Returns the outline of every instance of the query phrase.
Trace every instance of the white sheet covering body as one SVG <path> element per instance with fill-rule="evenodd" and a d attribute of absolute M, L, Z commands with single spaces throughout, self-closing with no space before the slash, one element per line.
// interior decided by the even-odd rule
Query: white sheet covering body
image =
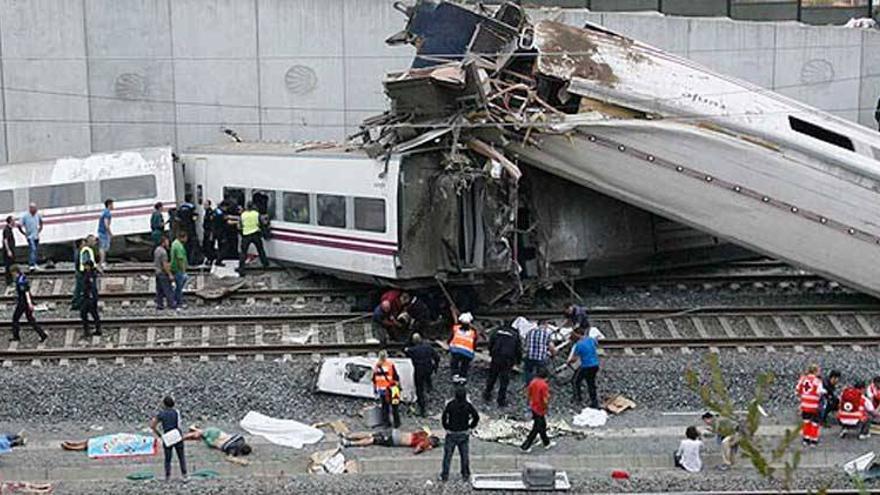
<path fill-rule="evenodd" d="M 251 410 L 240 422 L 240 426 L 250 434 L 260 436 L 277 445 L 300 449 L 306 444 L 313 444 L 319 442 L 325 434 L 320 430 L 294 420 L 278 419 L 270 417 Z"/>

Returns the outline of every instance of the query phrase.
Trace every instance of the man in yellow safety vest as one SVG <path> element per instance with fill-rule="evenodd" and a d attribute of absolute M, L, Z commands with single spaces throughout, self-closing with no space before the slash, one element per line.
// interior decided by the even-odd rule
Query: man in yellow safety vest
<path fill-rule="evenodd" d="M 262 234 L 260 226 L 260 213 L 256 210 L 253 202 L 249 202 L 245 210 L 241 215 L 240 228 L 242 233 L 240 251 L 240 258 L 238 271 L 240 275 L 244 276 L 246 260 L 249 248 L 251 244 L 255 245 L 259 255 L 263 267 L 267 268 L 269 264 L 263 244 Z"/>

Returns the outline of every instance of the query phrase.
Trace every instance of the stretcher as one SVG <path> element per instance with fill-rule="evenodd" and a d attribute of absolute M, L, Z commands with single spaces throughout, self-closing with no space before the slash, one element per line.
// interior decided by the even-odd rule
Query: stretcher
<path fill-rule="evenodd" d="M 522 473 L 501 473 L 499 474 L 476 474 L 471 476 L 470 485 L 475 490 L 523 491 L 549 491 L 545 489 L 528 488 L 524 482 Z M 566 472 L 557 472 L 555 479 L 555 486 L 552 491 L 567 491 L 571 489 L 571 484 Z"/>

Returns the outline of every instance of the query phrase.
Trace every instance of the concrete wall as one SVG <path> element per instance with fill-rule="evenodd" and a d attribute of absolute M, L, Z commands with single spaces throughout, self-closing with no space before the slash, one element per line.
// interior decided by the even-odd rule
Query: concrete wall
<path fill-rule="evenodd" d="M 393 9 L 391 0 L 0 0 L 0 116 L 0 163 L 25 161 L 144 145 L 169 144 L 179 149 L 224 139 L 220 129 L 230 127 L 247 139 L 295 140 L 338 139 L 355 130 L 360 119 L 384 110 L 381 77 L 386 71 L 407 68 L 412 56 L 411 48 L 385 46 L 384 38 L 403 28 L 404 17 Z M 792 23 L 771 24 L 712 18 L 665 17 L 655 13 L 636 14 L 559 9 L 536 12 L 537 17 L 555 17 L 576 25 L 592 21 L 695 60 L 721 72 L 755 82 L 850 119 L 873 126 L 873 110 L 880 95 L 880 33 L 833 27 L 807 27 Z"/>

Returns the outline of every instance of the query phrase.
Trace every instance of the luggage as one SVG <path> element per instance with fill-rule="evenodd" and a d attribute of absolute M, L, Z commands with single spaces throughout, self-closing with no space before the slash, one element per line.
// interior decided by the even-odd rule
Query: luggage
<path fill-rule="evenodd" d="M 554 490 L 556 483 L 556 469 L 549 465 L 538 463 L 526 463 L 522 472 L 522 480 L 525 486 L 531 490 Z"/>

